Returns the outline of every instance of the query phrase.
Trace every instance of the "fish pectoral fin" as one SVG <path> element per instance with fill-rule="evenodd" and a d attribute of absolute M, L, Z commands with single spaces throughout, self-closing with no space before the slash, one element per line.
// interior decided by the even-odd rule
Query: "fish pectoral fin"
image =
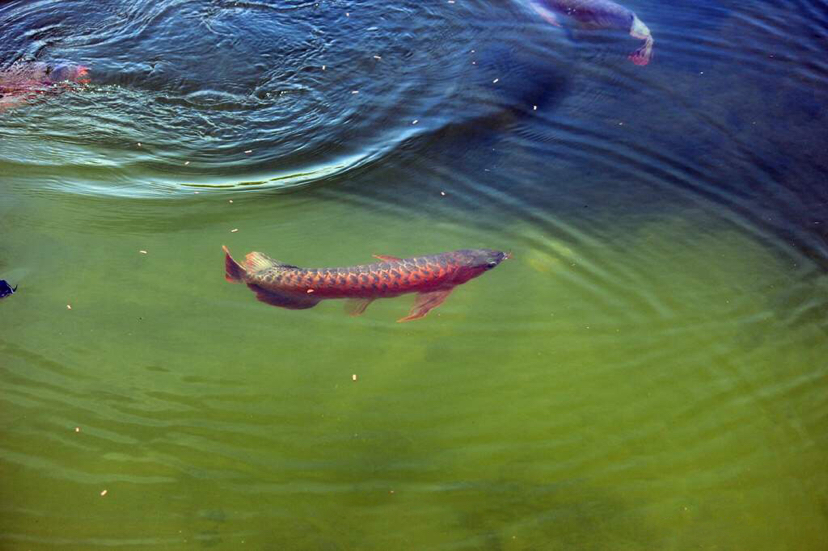
<path fill-rule="evenodd" d="M 345 305 L 345 310 L 349 315 L 354 317 L 362 314 L 367 308 L 374 299 L 375 298 L 360 298 L 358 299 L 350 299 L 346 300 Z"/>
<path fill-rule="evenodd" d="M 388 255 L 380 255 L 374 254 L 373 257 L 382 260 L 390 262 L 395 261 L 399 261 L 403 259 L 401 259 L 397 257 Z"/>
<path fill-rule="evenodd" d="M 454 288 L 447 289 L 422 293 L 418 294 L 417 298 L 409 313 L 409 315 L 396 321 L 405 322 L 410 321 L 424 317 L 431 310 L 442 304 Z"/>
<path fill-rule="evenodd" d="M 275 306 L 288 309 L 306 309 L 314 307 L 321 299 L 316 298 L 306 295 L 298 295 L 290 293 L 286 293 L 265 289 L 255 284 L 248 284 L 248 287 L 256 293 L 257 300 Z"/>

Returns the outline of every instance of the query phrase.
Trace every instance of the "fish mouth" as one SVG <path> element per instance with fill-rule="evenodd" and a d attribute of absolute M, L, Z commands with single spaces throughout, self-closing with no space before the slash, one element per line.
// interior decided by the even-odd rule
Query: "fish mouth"
<path fill-rule="evenodd" d="M 77 77 L 76 82 L 83 84 L 87 84 L 91 81 L 90 72 L 90 68 L 85 66 L 79 66 L 77 70 Z"/>

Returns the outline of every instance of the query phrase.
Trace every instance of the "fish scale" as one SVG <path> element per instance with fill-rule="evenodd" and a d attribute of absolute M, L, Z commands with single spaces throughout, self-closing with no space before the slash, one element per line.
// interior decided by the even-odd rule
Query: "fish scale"
<path fill-rule="evenodd" d="M 349 310 L 352 315 L 360 315 L 374 299 L 395 297 L 407 293 L 419 293 L 409 316 L 398 321 L 418 319 L 443 302 L 454 288 L 496 266 L 511 255 L 503 252 L 486 249 L 460 250 L 433 255 L 401 259 L 379 255 L 383 262 L 346 267 L 324 268 L 302 268 L 277 261 L 257 252 L 248 254 L 244 265 L 237 263 L 224 247 L 226 279 L 231 282 L 244 282 L 255 292 L 258 300 L 276 306 L 291 309 L 308 309 L 325 299 L 352 299 Z"/>

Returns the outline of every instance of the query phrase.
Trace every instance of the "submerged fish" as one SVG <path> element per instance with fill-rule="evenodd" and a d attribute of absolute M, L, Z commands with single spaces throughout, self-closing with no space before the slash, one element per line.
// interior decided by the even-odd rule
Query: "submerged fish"
<path fill-rule="evenodd" d="M 0 110 L 18 105 L 45 93 L 56 93 L 66 89 L 68 83 L 86 84 L 90 82 L 89 68 L 79 64 L 67 62 L 18 62 L 0 72 Z"/>
<path fill-rule="evenodd" d="M 629 32 L 631 36 L 645 41 L 643 45 L 629 56 L 630 60 L 637 65 L 647 65 L 652 58 L 654 41 L 648 27 L 638 18 L 634 12 L 610 0 L 530 0 L 531 7 L 542 17 L 553 25 L 560 26 L 558 14 L 565 15 L 575 20 L 585 28 L 600 29 L 615 29 Z"/>
<path fill-rule="evenodd" d="M 306 309 L 314 306 L 324 299 L 350 298 L 347 309 L 351 315 L 360 315 L 374 299 L 394 297 L 408 293 L 419 293 L 409 315 L 397 321 L 404 322 L 420 318 L 442 303 L 456 286 L 466 282 L 497 266 L 511 254 L 487 249 L 462 250 L 405 259 L 390 256 L 373 255 L 383 262 L 340 268 L 306 269 L 280 262 L 258 252 L 247 253 L 244 265 L 235 261 L 224 246 L 226 281 L 237 283 L 243 282 L 256 293 L 258 301 L 289 309 Z"/>
<path fill-rule="evenodd" d="M 0 280 L 0 298 L 6 297 L 16 292 L 17 286 L 13 288 L 4 280 Z"/>

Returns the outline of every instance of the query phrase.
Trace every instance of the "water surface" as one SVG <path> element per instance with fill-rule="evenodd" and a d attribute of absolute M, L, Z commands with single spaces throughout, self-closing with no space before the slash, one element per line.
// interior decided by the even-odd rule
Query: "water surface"
<path fill-rule="evenodd" d="M 73 59 L 93 67 L 94 83 L 0 114 L 0 277 L 21 286 L 0 304 L 0 546 L 4 549 L 203 548 L 222 549 L 822 549 L 828 536 L 828 386 L 825 109 L 828 6 L 823 2 L 627 2 L 655 34 L 655 59 L 643 69 L 625 59 L 638 44 L 621 33 L 551 28 L 519 2 L 78 2 L 4 2 L 0 8 L 0 67 L 21 60 Z M 370 262 L 372 254 L 408 256 L 468 247 L 511 249 L 515 258 L 462 287 L 424 320 L 398 325 L 413 297 L 377 301 L 359 318 L 349 318 L 336 300 L 303 312 L 271 308 L 222 278 L 222 244 L 238 255 L 256 249 L 287 262 L 310 267 Z"/>

